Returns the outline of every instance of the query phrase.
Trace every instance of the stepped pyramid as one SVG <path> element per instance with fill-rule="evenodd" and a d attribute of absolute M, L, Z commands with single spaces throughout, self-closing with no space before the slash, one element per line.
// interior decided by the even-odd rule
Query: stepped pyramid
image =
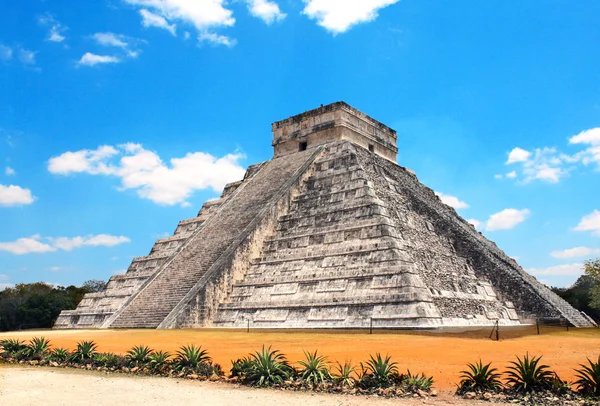
<path fill-rule="evenodd" d="M 593 321 L 569 305 L 530 275 L 419 181 L 413 172 L 396 164 L 396 131 L 342 102 L 336 102 L 272 124 L 274 157 L 269 161 L 249 167 L 242 181 L 228 184 L 219 199 L 205 203 L 196 218 L 180 221 L 172 237 L 158 240 L 148 256 L 134 258 L 126 274 L 111 277 L 104 292 L 87 294 L 75 310 L 62 312 L 54 328 L 134 328 L 245 327 L 248 323 L 254 328 L 366 328 L 371 324 L 377 328 L 437 328 L 450 326 L 513 325 L 530 322 L 537 317 L 564 317 L 577 327 L 591 326 Z"/>

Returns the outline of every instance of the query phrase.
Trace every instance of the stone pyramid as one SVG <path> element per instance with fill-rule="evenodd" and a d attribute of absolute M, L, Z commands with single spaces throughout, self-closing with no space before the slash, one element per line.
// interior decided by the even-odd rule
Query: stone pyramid
<path fill-rule="evenodd" d="M 205 203 L 196 218 L 181 221 L 172 237 L 158 240 L 148 256 L 134 258 L 126 274 L 112 276 L 104 292 L 87 294 L 75 310 L 62 312 L 54 328 L 166 328 L 199 327 L 316 328 L 384 328 L 438 328 L 452 326 L 513 325 L 531 322 L 537 317 L 565 318 L 578 327 L 592 326 L 593 321 L 569 305 L 530 275 L 419 181 L 413 172 L 396 164 L 396 132 L 341 101 L 272 124 L 274 159 L 249 167 L 242 181 L 228 184 L 219 199 Z"/>

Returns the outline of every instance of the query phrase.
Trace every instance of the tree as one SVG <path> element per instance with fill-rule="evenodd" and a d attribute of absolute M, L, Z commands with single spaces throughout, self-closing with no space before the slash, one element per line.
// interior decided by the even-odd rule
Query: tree
<path fill-rule="evenodd" d="M 105 281 L 101 280 L 88 280 L 83 283 L 82 288 L 86 289 L 90 292 L 94 292 L 94 293 L 103 291 L 105 288 L 107 284 Z"/>
<path fill-rule="evenodd" d="M 590 277 L 594 282 L 594 286 L 590 290 L 590 301 L 589 306 L 595 309 L 600 310 L 600 258 L 594 260 L 590 260 L 585 262 L 585 272 L 586 276 Z"/>

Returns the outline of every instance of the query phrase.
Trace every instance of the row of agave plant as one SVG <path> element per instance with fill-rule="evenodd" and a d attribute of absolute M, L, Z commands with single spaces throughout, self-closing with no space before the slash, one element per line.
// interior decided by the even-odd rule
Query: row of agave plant
<path fill-rule="evenodd" d="M 541 356 L 537 357 L 527 354 L 522 358 L 517 356 L 515 361 L 511 361 L 504 374 L 499 373 L 498 369 L 492 367 L 490 363 L 484 365 L 482 361 L 467 364 L 468 369 L 461 372 L 461 381 L 458 386 L 457 393 L 461 395 L 471 392 L 477 393 L 506 391 L 516 393 L 551 392 L 557 395 L 563 395 L 571 391 L 571 387 L 575 386 L 577 392 L 585 396 L 600 397 L 600 355 L 597 362 L 587 359 L 588 364 L 581 364 L 575 371 L 576 380 L 571 383 L 563 380 L 547 365 L 541 363 Z"/>

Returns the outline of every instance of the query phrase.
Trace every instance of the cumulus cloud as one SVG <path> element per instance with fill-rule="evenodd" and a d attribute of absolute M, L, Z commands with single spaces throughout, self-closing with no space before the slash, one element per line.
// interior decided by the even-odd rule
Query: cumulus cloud
<path fill-rule="evenodd" d="M 91 36 L 99 45 L 113 47 L 126 48 L 129 46 L 128 41 L 126 36 L 117 34 L 110 32 L 104 32 L 100 33 L 96 33 Z"/>
<path fill-rule="evenodd" d="M 153 16 L 149 16 L 155 24 L 159 21 L 155 17 L 162 17 L 165 21 L 165 27 L 176 22 L 180 22 L 184 24 L 192 25 L 197 29 L 200 34 L 197 38 L 208 41 L 212 38 L 216 40 L 211 43 L 230 46 L 235 42 L 225 36 L 214 33 L 214 29 L 233 26 L 235 22 L 232 11 L 225 7 L 226 0 L 191 1 L 189 0 L 125 0 L 125 2 L 143 9 L 153 14 Z M 142 13 L 142 24 L 149 22 Z"/>
<path fill-rule="evenodd" d="M 82 150 L 74 152 L 66 152 L 49 160 L 48 169 L 51 173 L 62 175 L 78 173 L 113 176 L 121 180 L 121 190 L 134 189 L 139 197 L 150 200 L 160 205 L 189 204 L 186 200 L 197 190 L 210 188 L 216 192 L 220 192 L 226 183 L 243 178 L 245 170 L 238 163 L 244 156 L 238 153 L 228 154 L 220 158 L 201 152 L 188 153 L 183 158 L 172 158 L 167 165 L 155 152 L 144 149 L 140 144 L 129 143 L 117 146 L 102 146 L 94 150 Z"/>
<path fill-rule="evenodd" d="M 35 65 L 36 61 L 35 56 L 37 52 L 35 51 L 28 50 L 24 48 L 20 48 L 18 51 L 18 58 L 21 63 L 25 65 Z"/>
<path fill-rule="evenodd" d="M 7 186 L 0 184 L 0 206 L 10 206 L 25 205 L 33 203 L 34 199 L 31 190 L 19 187 L 15 185 L 9 185 Z"/>
<path fill-rule="evenodd" d="M 518 162 L 524 162 L 528 160 L 531 154 L 530 152 L 525 150 L 518 147 L 515 147 L 509 154 L 506 164 L 512 164 Z"/>
<path fill-rule="evenodd" d="M 583 144 L 596 145 L 600 145 L 600 128 L 595 128 L 583 131 L 569 139 L 569 144 Z"/>
<path fill-rule="evenodd" d="M 81 66 L 94 66 L 100 64 L 115 64 L 121 62 L 121 59 L 115 56 L 109 55 L 100 55 L 89 52 L 86 52 L 80 59 L 80 60 L 76 62 L 76 65 Z"/>
<path fill-rule="evenodd" d="M 13 176 L 16 173 L 14 169 L 8 166 L 7 166 L 4 171 L 5 175 L 9 176 Z"/>
<path fill-rule="evenodd" d="M 583 274 L 583 269 L 584 267 L 582 263 L 573 263 L 569 264 L 566 264 L 548 267 L 546 268 L 534 268 L 526 269 L 527 272 L 533 275 L 540 276 L 579 276 Z"/>
<path fill-rule="evenodd" d="M 512 208 L 508 208 L 501 211 L 497 213 L 491 215 L 486 223 L 485 228 L 488 231 L 505 230 L 513 228 L 524 221 L 529 217 L 530 213 L 530 209 L 524 209 L 520 210 Z"/>
<path fill-rule="evenodd" d="M 52 42 L 62 42 L 67 38 L 61 34 L 69 28 L 65 27 L 50 14 L 46 14 L 38 17 L 38 22 L 41 26 L 49 27 L 49 32 L 46 40 Z"/>
<path fill-rule="evenodd" d="M 435 193 L 440 199 L 443 203 L 447 205 L 452 207 L 457 210 L 461 209 L 465 209 L 469 207 L 469 205 L 465 202 L 454 196 L 445 194 L 440 192 L 435 192 Z"/>
<path fill-rule="evenodd" d="M 111 247 L 115 245 L 130 242 L 129 238 L 122 236 L 113 236 L 104 234 L 84 236 L 84 237 L 79 236 L 70 238 L 66 237 L 45 237 L 37 234 L 30 237 L 22 238 L 9 242 L 0 242 L 0 251 L 8 252 L 17 255 L 22 255 L 32 253 L 39 253 L 54 252 L 58 250 L 70 251 L 83 246 L 104 246 Z"/>
<path fill-rule="evenodd" d="M 215 45 L 223 45 L 228 47 L 232 47 L 236 44 L 236 40 L 223 35 L 218 34 L 209 32 L 203 32 L 198 35 L 198 40 L 200 43 L 205 42 Z"/>
<path fill-rule="evenodd" d="M 576 231 L 591 231 L 592 235 L 600 237 L 600 211 L 594 210 L 593 212 L 583 217 L 579 223 L 574 229 Z"/>
<path fill-rule="evenodd" d="M 3 61 L 7 61 L 11 60 L 13 56 L 13 49 L 0 43 L 0 60 Z"/>
<path fill-rule="evenodd" d="M 276 21 L 282 21 L 287 15 L 281 11 L 277 3 L 269 0 L 246 0 L 248 8 L 250 14 L 263 20 L 266 24 L 271 24 Z"/>
<path fill-rule="evenodd" d="M 510 172 L 505 175 L 507 177 L 505 178 L 513 179 L 517 177 L 517 175 L 516 171 L 512 171 Z"/>
<path fill-rule="evenodd" d="M 584 257 L 589 257 L 597 255 L 600 255 L 600 248 L 576 247 L 571 249 L 559 250 L 551 252 L 551 256 L 555 258 L 562 259 Z"/>
<path fill-rule="evenodd" d="M 378 11 L 383 8 L 389 6 L 398 2 L 400 0 L 303 0 L 306 5 L 302 13 L 317 21 L 317 24 L 334 34 L 342 33 L 346 31 L 356 24 L 372 21 L 378 17 Z"/>
<path fill-rule="evenodd" d="M 139 12 L 142 17 L 142 25 L 147 28 L 150 27 L 155 27 L 167 30 L 174 36 L 176 36 L 176 24 L 169 24 L 167 20 L 162 16 L 158 14 L 152 12 L 146 9 L 140 9 Z"/>

